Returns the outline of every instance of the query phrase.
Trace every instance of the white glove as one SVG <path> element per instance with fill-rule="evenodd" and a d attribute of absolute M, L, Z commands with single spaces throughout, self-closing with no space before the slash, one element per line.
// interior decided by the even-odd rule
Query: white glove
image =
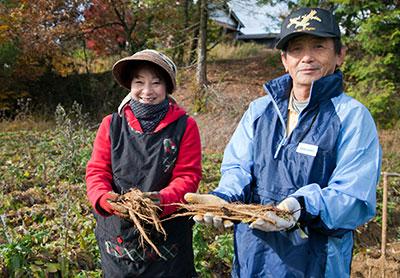
<path fill-rule="evenodd" d="M 193 219 L 196 223 L 203 224 L 211 225 L 220 230 L 227 228 L 233 227 L 233 223 L 229 220 L 224 220 L 219 216 L 214 216 L 212 213 L 208 212 L 203 215 L 194 215 Z M 214 195 L 210 194 L 185 193 L 184 199 L 189 203 L 196 204 L 227 204 L 226 201 Z"/>
<path fill-rule="evenodd" d="M 279 217 L 276 213 L 272 211 L 268 211 L 265 216 L 270 219 L 274 222 L 274 224 L 263 220 L 262 218 L 259 218 L 250 224 L 250 228 L 257 229 L 261 230 L 265 232 L 271 232 L 287 230 L 295 226 L 300 216 L 301 212 L 301 207 L 299 203 L 296 198 L 292 197 L 288 197 L 281 202 L 277 207 L 278 209 L 287 211 L 292 214 L 287 217 L 283 218 Z"/>

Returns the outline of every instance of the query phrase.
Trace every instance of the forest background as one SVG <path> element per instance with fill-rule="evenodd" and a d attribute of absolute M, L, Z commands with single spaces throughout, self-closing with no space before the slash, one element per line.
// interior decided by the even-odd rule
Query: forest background
<path fill-rule="evenodd" d="M 99 256 L 93 232 L 94 222 L 85 195 L 84 175 L 86 162 L 89 158 L 96 129 L 102 117 L 114 111 L 127 92 L 115 84 L 110 72 L 113 62 L 144 48 L 154 48 L 169 54 L 178 65 L 178 89 L 173 95 L 197 121 L 201 131 L 203 147 L 203 180 L 199 189 L 204 193 L 217 186 L 222 152 L 237 123 L 250 101 L 264 94 L 261 84 L 283 73 L 279 52 L 254 43 L 240 43 L 225 35 L 222 29 L 207 17 L 208 4 L 224 4 L 223 0 L 139 1 L 109 0 L 1 0 L 0 5 L 0 182 L 2 190 L 0 196 L 0 277 L 100 277 Z M 342 28 L 343 40 L 348 49 L 348 56 L 342 69 L 346 79 L 346 91 L 369 108 L 377 124 L 384 153 L 382 171 L 400 173 L 400 83 L 400 5 L 398 1 L 329 0 L 279 1 L 264 0 L 259 2 L 274 4 L 286 1 L 290 10 L 300 6 L 317 6 L 333 9 Z M 233 249 L 231 232 L 221 233 L 195 225 L 194 236 L 196 267 L 202 277 L 226 277 L 229 273 Z M 378 215 L 370 223 L 356 230 L 355 258 L 379 257 L 381 192 L 378 188 Z M 391 259 L 398 264 L 400 260 L 397 245 L 400 240 L 399 216 L 400 182 L 394 178 L 389 180 L 389 225 L 388 236 L 392 249 Z M 364 275 L 354 267 L 354 275 Z"/>

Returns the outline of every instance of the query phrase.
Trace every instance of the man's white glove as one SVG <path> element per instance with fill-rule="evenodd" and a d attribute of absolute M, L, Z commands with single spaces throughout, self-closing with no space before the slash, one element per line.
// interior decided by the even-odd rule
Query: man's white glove
<path fill-rule="evenodd" d="M 192 218 L 196 223 L 203 224 L 211 225 L 218 229 L 222 230 L 226 228 L 229 228 L 233 226 L 233 222 L 229 220 L 223 220 L 220 216 L 216 216 L 209 212 L 208 212 L 203 215 L 196 215 Z M 215 205 L 222 204 L 227 204 L 226 201 L 214 195 L 210 194 L 185 193 L 184 199 L 189 203 L 196 204 L 211 204 Z"/>
<path fill-rule="evenodd" d="M 250 224 L 250 228 L 257 229 L 261 230 L 265 232 L 271 232 L 287 230 L 295 226 L 300 216 L 301 212 L 301 207 L 299 203 L 296 198 L 292 197 L 288 197 L 281 202 L 277 207 L 278 209 L 287 211 L 292 214 L 287 217 L 283 218 L 278 216 L 275 212 L 271 211 L 267 212 L 265 216 L 273 221 L 268 222 L 260 218 L 259 218 Z"/>

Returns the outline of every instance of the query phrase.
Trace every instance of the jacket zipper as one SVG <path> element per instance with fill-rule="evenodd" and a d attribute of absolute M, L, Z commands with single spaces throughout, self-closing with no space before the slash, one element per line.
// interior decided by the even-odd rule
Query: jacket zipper
<path fill-rule="evenodd" d="M 282 139 L 279 143 L 276 151 L 274 155 L 274 159 L 276 159 L 282 147 L 285 146 L 285 145 L 287 141 L 287 132 L 286 125 L 281 114 L 279 109 L 272 95 L 264 84 L 263 86 L 265 91 L 271 96 L 271 99 L 275 109 L 276 109 L 278 116 L 283 127 L 284 134 Z"/>

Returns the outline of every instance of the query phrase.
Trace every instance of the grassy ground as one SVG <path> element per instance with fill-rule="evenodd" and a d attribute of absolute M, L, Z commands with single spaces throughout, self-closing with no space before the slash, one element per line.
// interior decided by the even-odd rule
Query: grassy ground
<path fill-rule="evenodd" d="M 74 113 L 68 113 L 57 120 L 57 127 L 50 129 L 43 129 L 43 125 L 30 122 L 30 129 L 15 130 L 16 122 L 1 122 L 2 127 L 9 127 L 7 131 L 0 133 L 0 185 L 3 189 L 0 194 L 1 199 L 0 206 L 0 277 L 46 277 L 53 275 L 57 277 L 100 277 L 99 255 L 93 232 L 95 224 L 86 196 L 84 180 L 85 166 L 89 158 L 95 131 L 89 130 L 86 123 L 74 124 L 72 120 Z M 232 234 L 217 234 L 202 227 L 196 227 L 194 233 L 194 241 L 196 253 L 196 267 L 203 277 L 209 277 L 213 271 L 225 276 L 228 273 L 232 254 Z M 219 177 L 218 170 L 222 155 L 215 154 L 204 157 L 204 179 L 201 186 L 203 192 L 214 188 Z"/>
<path fill-rule="evenodd" d="M 0 212 L 1 217 L 0 228 L 0 276 L 22 277 L 31 276 L 40 277 L 53 274 L 64 277 L 100 277 L 99 258 L 96 242 L 93 233 L 95 223 L 85 196 L 84 172 L 86 163 L 90 155 L 92 142 L 95 132 L 89 129 L 84 120 L 79 124 L 73 124 L 71 120 L 76 113 L 66 113 L 57 120 L 59 126 L 45 129 L 43 123 L 36 124 L 29 120 L 20 126 L 29 125 L 29 129 L 16 130 L 16 122 L 1 122 L 2 127 L 10 127 L 0 134 L 0 185 L 3 189 L 1 193 Z M 229 273 L 233 251 L 231 232 L 222 234 L 197 225 L 194 232 L 194 242 L 196 258 L 196 267 L 203 277 L 214 277 L 212 273 L 225 277 Z M 357 230 L 355 253 L 365 256 L 371 254 L 376 257 L 379 248 L 381 215 L 379 214 L 374 220 Z M 203 178 L 200 188 L 200 192 L 207 192 L 216 186 L 220 176 L 219 171 L 222 156 L 220 152 L 209 152 L 204 154 L 203 165 Z M 381 134 L 384 157 L 385 169 L 400 172 L 399 164 L 400 150 L 395 145 L 400 135 L 400 131 L 383 131 Z M 389 222 L 389 242 L 394 243 L 400 240 L 399 213 L 396 204 L 399 200 L 400 182 L 393 179 L 390 183 Z"/>

